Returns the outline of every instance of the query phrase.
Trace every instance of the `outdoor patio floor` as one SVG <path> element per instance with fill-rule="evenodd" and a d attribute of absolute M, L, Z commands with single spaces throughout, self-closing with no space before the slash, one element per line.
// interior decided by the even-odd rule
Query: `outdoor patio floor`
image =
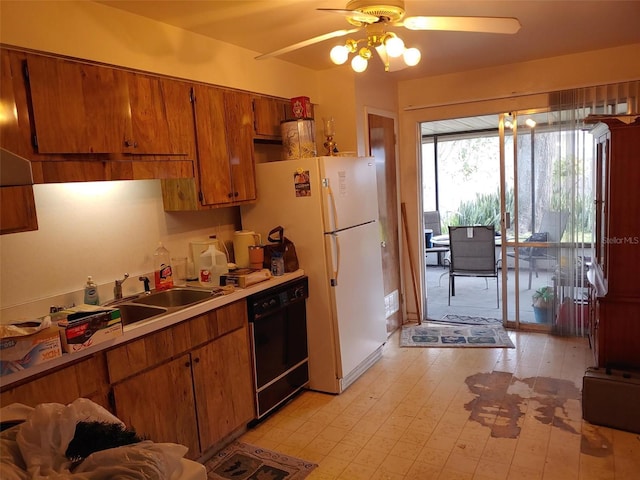
<path fill-rule="evenodd" d="M 457 277 L 455 281 L 456 295 L 451 297 L 451 305 L 448 305 L 448 288 L 449 276 L 447 267 L 433 265 L 426 266 L 427 298 L 426 316 L 430 319 L 440 319 L 448 314 L 476 316 L 502 319 L 502 278 L 499 279 L 500 309 L 496 305 L 496 279 L 491 278 L 487 279 L 470 277 Z M 531 289 L 528 290 L 529 272 L 526 268 L 520 272 L 519 285 L 520 322 L 524 324 L 535 324 L 532 302 L 532 296 L 536 289 L 545 286 L 553 286 L 553 272 L 540 270 L 537 277 L 533 274 Z M 515 271 L 509 268 L 507 283 L 507 302 L 508 320 L 515 321 Z"/>

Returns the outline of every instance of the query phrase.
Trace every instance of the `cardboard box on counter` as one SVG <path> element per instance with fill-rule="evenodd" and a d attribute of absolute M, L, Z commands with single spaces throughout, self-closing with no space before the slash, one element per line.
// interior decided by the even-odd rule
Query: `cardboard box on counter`
<path fill-rule="evenodd" d="M 54 325 L 49 326 L 31 334 L 15 336 L 3 336 L 0 340 L 0 375 L 8 375 L 60 357 L 62 356 L 61 342 L 58 328 Z M 37 321 L 28 322 L 30 328 L 38 328 L 36 324 L 41 324 L 42 318 Z"/>
<path fill-rule="evenodd" d="M 266 269 L 255 270 L 251 269 L 240 269 L 220 276 L 220 286 L 232 286 L 240 288 L 245 288 L 251 285 L 267 280 L 272 277 L 270 271 Z"/>
<path fill-rule="evenodd" d="M 64 313 L 64 318 L 58 320 L 61 341 L 64 352 L 71 353 L 83 350 L 99 343 L 122 336 L 123 330 L 120 311 L 116 308 L 81 305 L 57 313 L 56 319 L 60 313 Z"/>

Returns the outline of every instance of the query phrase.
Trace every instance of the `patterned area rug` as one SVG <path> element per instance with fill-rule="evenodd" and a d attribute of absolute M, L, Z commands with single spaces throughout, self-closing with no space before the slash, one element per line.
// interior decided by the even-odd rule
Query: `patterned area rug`
<path fill-rule="evenodd" d="M 261 480 L 265 479 L 272 480 L 301 480 L 307 477 L 318 465 L 304 460 L 261 448 L 241 442 L 234 442 L 218 453 L 205 464 L 209 480 Z"/>
<path fill-rule="evenodd" d="M 442 317 L 442 319 L 436 320 L 429 319 L 429 322 L 445 323 L 450 324 L 479 325 L 489 325 L 493 326 L 502 324 L 501 320 L 494 318 L 471 316 L 451 314 L 448 314 Z"/>
<path fill-rule="evenodd" d="M 486 326 L 464 326 L 424 325 L 417 326 L 404 326 L 400 336 L 400 347 L 486 347 L 515 348 L 515 346 L 502 326 L 498 325 Z"/>

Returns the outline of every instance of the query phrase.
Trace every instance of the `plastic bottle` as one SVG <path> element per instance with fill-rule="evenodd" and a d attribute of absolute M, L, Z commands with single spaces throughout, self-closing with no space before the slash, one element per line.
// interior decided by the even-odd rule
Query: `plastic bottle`
<path fill-rule="evenodd" d="M 273 252 L 271 258 L 271 271 L 272 275 L 276 276 L 280 276 L 284 274 L 284 260 L 282 252 Z"/>
<path fill-rule="evenodd" d="M 154 253 L 154 264 L 155 288 L 158 290 L 166 290 L 173 287 L 172 269 L 170 263 L 170 252 L 165 248 L 161 242 L 159 242 L 158 246 Z"/>
<path fill-rule="evenodd" d="M 226 255 L 215 247 L 215 245 L 211 244 L 208 249 L 201 253 L 199 260 L 200 269 L 199 276 L 200 283 L 207 286 L 212 285 L 219 285 L 220 281 L 220 276 L 228 272 L 227 259 Z"/>
<path fill-rule="evenodd" d="M 90 305 L 99 305 L 98 289 L 98 285 L 92 280 L 92 276 L 88 276 L 86 284 L 84 288 L 84 303 Z"/>

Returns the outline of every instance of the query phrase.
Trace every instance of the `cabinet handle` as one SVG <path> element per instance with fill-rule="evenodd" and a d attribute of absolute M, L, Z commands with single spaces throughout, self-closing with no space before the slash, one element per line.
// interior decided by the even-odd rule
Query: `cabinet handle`
<path fill-rule="evenodd" d="M 189 367 L 191 366 L 191 362 L 187 361 L 186 363 L 185 361 L 185 367 Z"/>
<path fill-rule="evenodd" d="M 200 361 L 199 357 L 195 357 L 197 358 L 194 358 L 194 361 L 196 364 L 200 362 Z"/>
<path fill-rule="evenodd" d="M 137 142 L 133 142 L 129 140 L 125 140 L 124 144 L 125 144 L 126 147 L 130 147 L 137 148 L 138 145 Z"/>
<path fill-rule="evenodd" d="M 231 198 L 235 195 L 231 192 L 227 194 L 228 198 Z"/>
<path fill-rule="evenodd" d="M 240 194 L 236 191 L 237 192 L 234 192 L 233 196 L 236 197 L 240 196 L 238 195 Z"/>

